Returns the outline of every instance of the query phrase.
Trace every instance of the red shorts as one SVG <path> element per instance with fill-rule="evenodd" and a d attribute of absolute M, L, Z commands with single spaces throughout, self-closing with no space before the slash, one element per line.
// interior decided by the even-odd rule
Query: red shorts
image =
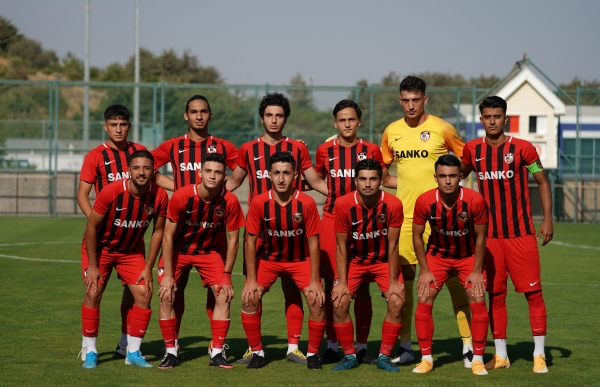
<path fill-rule="evenodd" d="M 208 254 L 190 255 L 178 254 L 173 256 L 173 273 L 175 282 L 177 283 L 182 273 L 189 273 L 193 266 L 198 272 L 203 282 L 204 287 L 219 284 L 224 271 L 224 264 L 219 253 L 214 252 Z M 158 266 L 158 281 L 161 282 L 164 275 L 164 266 L 162 256 Z"/>
<path fill-rule="evenodd" d="M 110 277 L 113 267 L 116 268 L 118 275 L 121 280 L 123 285 L 136 283 L 140 275 L 147 265 L 143 253 L 139 252 L 121 253 L 108 253 L 103 251 L 96 254 L 101 277 L 98 282 L 100 284 L 106 283 Z M 82 248 L 82 279 L 85 279 L 86 274 L 88 267 L 88 258 L 87 251 Z M 145 284 L 144 279 L 138 284 Z"/>
<path fill-rule="evenodd" d="M 319 235 L 320 253 L 320 271 L 321 277 L 327 281 L 333 282 L 337 276 L 336 265 L 336 250 L 337 246 L 336 239 L 336 233 L 334 229 L 335 222 L 333 217 L 330 213 L 329 215 L 323 215 L 322 220 L 322 230 Z"/>
<path fill-rule="evenodd" d="M 463 286 L 464 286 L 468 277 L 473 271 L 475 257 L 474 255 L 469 257 L 459 259 L 449 258 L 440 258 L 426 253 L 427 264 L 431 273 L 433 274 L 437 283 L 437 289 L 441 290 L 446 280 L 450 277 L 456 274 L 459 278 Z M 485 268 L 482 270 L 482 274 L 485 284 L 486 280 L 486 273 Z M 471 288 L 473 284 L 469 283 L 466 288 Z M 430 287 L 435 288 L 434 283 L 430 283 Z"/>
<path fill-rule="evenodd" d="M 517 292 L 529 292 L 541 289 L 541 278 L 540 259 L 536 235 L 527 235 L 527 236 L 508 238 L 487 238 L 486 247 L 485 265 L 488 275 L 488 292 L 498 293 L 506 291 L 508 278 L 509 274 Z"/>
<path fill-rule="evenodd" d="M 355 294 L 362 283 L 367 283 L 376 281 L 382 293 L 388 291 L 390 282 L 389 271 L 389 263 L 365 264 L 358 264 L 350 262 L 348 269 L 348 287 L 351 294 Z M 398 280 L 402 283 L 404 283 L 401 270 L 399 265 L 398 271 L 399 269 Z"/>
<path fill-rule="evenodd" d="M 257 279 L 258 285 L 264 287 L 266 292 L 271 287 L 278 277 L 291 277 L 300 291 L 302 291 L 310 285 L 310 278 L 311 268 L 310 261 L 307 257 L 307 261 L 295 262 L 276 262 L 263 260 L 257 270 Z"/>

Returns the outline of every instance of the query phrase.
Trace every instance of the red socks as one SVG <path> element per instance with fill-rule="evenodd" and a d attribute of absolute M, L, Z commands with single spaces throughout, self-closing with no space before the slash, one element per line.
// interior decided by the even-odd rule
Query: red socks
<path fill-rule="evenodd" d="M 159 320 L 159 324 L 166 348 L 173 348 L 175 345 L 175 341 L 178 337 L 177 334 L 177 323 L 176 318 L 171 318 L 173 319 Z"/>
<path fill-rule="evenodd" d="M 290 297 L 285 297 L 285 315 L 287 323 L 288 337 L 288 343 L 293 344 L 298 344 L 301 334 L 304 314 L 302 300 L 302 296 L 294 296 Z"/>
<path fill-rule="evenodd" d="M 421 302 L 418 302 L 415 315 L 415 327 L 422 356 L 423 355 L 430 355 L 432 352 L 432 337 L 434 333 L 434 325 L 432 315 L 432 311 L 433 305 L 429 305 Z"/>
<path fill-rule="evenodd" d="M 380 353 L 385 355 L 390 356 L 393 349 L 399 337 L 402 326 L 402 324 L 395 324 L 384 320 L 382 327 L 382 335 L 380 349 Z"/>
<path fill-rule="evenodd" d="M 541 289 L 536 291 L 524 293 L 528 302 L 529 308 L 529 313 L 530 323 L 532 331 L 532 336 L 539 336 L 546 335 L 547 320 L 547 316 L 545 302 L 543 298 Z"/>
<path fill-rule="evenodd" d="M 179 291 L 175 293 L 175 296 L 174 309 L 176 317 L 176 327 L 177 335 L 179 335 L 181 322 L 185 309 L 185 304 L 184 291 Z"/>
<path fill-rule="evenodd" d="M 130 324 L 129 319 L 130 321 L 130 313 L 132 309 L 133 305 L 134 304 L 121 304 L 120 308 L 122 323 L 122 329 L 121 329 L 123 334 L 128 334 L 128 325 Z"/>
<path fill-rule="evenodd" d="M 230 320 L 212 320 L 211 326 L 212 338 L 212 347 L 220 350 L 223 346 L 230 326 Z"/>
<path fill-rule="evenodd" d="M 492 333 L 493 339 L 505 339 L 507 336 L 506 332 L 507 328 L 508 318 L 506 306 L 506 291 L 499 293 L 489 293 L 489 322 Z"/>
<path fill-rule="evenodd" d="M 242 311 L 241 316 L 242 324 L 250 347 L 252 351 L 257 351 L 263 349 L 261 334 L 261 319 L 259 313 L 248 314 L 243 312 Z"/>
<path fill-rule="evenodd" d="M 487 334 L 489 322 L 487 310 L 485 302 L 480 302 L 478 303 L 471 303 L 470 307 L 472 315 L 471 322 L 471 330 L 473 345 L 473 351 L 474 355 L 484 355 L 487 338 Z"/>
<path fill-rule="evenodd" d="M 356 349 L 354 345 L 354 329 L 353 322 L 351 321 L 343 324 L 333 324 L 334 326 L 339 343 L 343 350 L 345 355 L 356 354 Z"/>
<path fill-rule="evenodd" d="M 86 337 L 94 337 L 98 336 L 99 323 L 100 315 L 99 308 L 91 308 L 87 307 L 82 303 L 81 317 L 82 319 L 82 335 Z"/>
<path fill-rule="evenodd" d="M 151 313 L 152 313 L 151 309 L 143 309 L 133 305 L 130 315 L 130 330 L 128 334 L 135 337 L 144 337 L 148 326 L 150 321 Z"/>
<path fill-rule="evenodd" d="M 309 336 L 307 353 L 313 353 L 318 354 L 322 341 L 325 330 L 326 325 L 326 321 L 318 322 L 314 321 L 309 318 L 308 321 L 308 330 Z"/>
<path fill-rule="evenodd" d="M 354 311 L 356 322 L 356 339 L 357 343 L 366 344 L 369 336 L 372 319 L 373 311 L 372 306 L 372 302 L 371 298 L 366 299 L 356 298 L 354 306 Z"/>

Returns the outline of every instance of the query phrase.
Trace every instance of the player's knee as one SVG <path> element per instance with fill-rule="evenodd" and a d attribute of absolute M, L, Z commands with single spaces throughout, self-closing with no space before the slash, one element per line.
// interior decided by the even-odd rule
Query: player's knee
<path fill-rule="evenodd" d="M 99 292 L 97 293 L 93 292 L 89 292 L 85 294 L 84 299 L 84 305 L 87 307 L 94 308 L 99 307 L 102 298 L 102 294 Z"/>
<path fill-rule="evenodd" d="M 335 321 L 340 320 L 344 320 L 348 317 L 349 313 L 350 299 L 347 297 L 343 297 L 338 307 L 337 303 L 337 299 L 334 303 L 333 308 L 333 313 Z"/>
<path fill-rule="evenodd" d="M 404 303 L 404 302 L 399 296 L 395 294 L 391 294 L 388 299 L 387 303 L 388 311 L 398 317 L 401 316 Z"/>

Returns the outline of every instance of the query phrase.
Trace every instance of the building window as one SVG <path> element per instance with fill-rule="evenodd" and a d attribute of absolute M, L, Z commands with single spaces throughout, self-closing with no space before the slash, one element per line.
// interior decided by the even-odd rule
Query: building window
<path fill-rule="evenodd" d="M 529 133 L 540 134 L 547 134 L 547 116 L 529 116 Z"/>
<path fill-rule="evenodd" d="M 518 133 L 519 131 L 519 121 L 520 117 L 518 116 L 509 116 L 508 119 L 507 126 L 506 124 L 504 132 L 514 133 Z"/>

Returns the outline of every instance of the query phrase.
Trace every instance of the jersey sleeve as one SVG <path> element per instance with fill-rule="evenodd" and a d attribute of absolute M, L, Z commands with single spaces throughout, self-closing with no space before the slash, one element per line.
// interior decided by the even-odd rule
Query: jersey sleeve
<path fill-rule="evenodd" d="M 307 147 L 303 144 L 299 142 L 300 151 L 300 155 L 301 159 L 299 164 L 301 169 L 302 173 L 313 166 L 310 157 Z"/>
<path fill-rule="evenodd" d="M 248 211 L 246 222 L 246 231 L 253 235 L 259 235 L 261 230 L 262 215 L 262 211 L 263 201 L 261 200 L 253 200 Z"/>
<path fill-rule="evenodd" d="M 234 170 L 237 165 L 238 161 L 238 152 L 239 154 L 237 147 L 230 142 L 228 141 L 224 141 L 223 143 L 226 150 L 226 152 L 227 156 L 225 161 L 227 166 L 228 167 L 232 170 Z"/>
<path fill-rule="evenodd" d="M 395 201 L 395 204 L 392 209 L 391 217 L 389 225 L 389 227 L 400 228 L 402 225 L 404 220 L 403 207 L 402 203 L 399 199 Z"/>
<path fill-rule="evenodd" d="M 372 151 L 373 159 L 375 160 L 380 164 L 382 168 L 387 168 L 387 165 L 384 160 L 383 157 L 381 149 L 376 146 L 374 146 L 372 147 Z"/>
<path fill-rule="evenodd" d="M 486 224 L 488 221 L 488 209 L 486 204 L 482 196 L 478 193 L 474 193 L 474 196 L 472 201 L 473 207 L 473 220 L 474 224 Z"/>
<path fill-rule="evenodd" d="M 384 163 L 387 165 L 391 164 L 394 159 L 392 150 L 389 147 L 388 142 L 388 138 L 387 129 L 383 132 L 382 136 L 381 147 L 381 151 Z"/>
<path fill-rule="evenodd" d="M 462 163 L 473 168 L 474 164 L 471 158 L 471 150 L 472 146 L 471 145 L 471 141 L 464 145 L 463 152 L 461 159 Z"/>
<path fill-rule="evenodd" d="M 168 206 L 168 196 L 165 190 L 161 188 L 159 188 L 158 193 L 158 207 L 157 216 L 160 217 L 165 217 L 167 216 Z"/>
<path fill-rule="evenodd" d="M 178 190 L 173 194 L 168 204 L 167 218 L 176 224 L 179 220 L 180 215 L 182 209 L 185 208 L 186 202 L 184 197 L 185 195 L 183 191 L 186 187 Z"/>
<path fill-rule="evenodd" d="M 229 193 L 227 200 L 227 217 L 225 221 L 228 231 L 234 231 L 244 226 L 245 222 L 242 209 L 240 205 L 239 201 L 235 195 Z"/>
<path fill-rule="evenodd" d="M 523 146 L 521 153 L 522 159 L 524 164 L 528 167 L 533 164 L 537 162 L 539 159 L 539 155 L 536 150 L 534 146 L 529 142 L 528 141 L 524 141 L 522 142 Z M 542 169 L 541 165 L 541 161 L 538 166 Z"/>
<path fill-rule="evenodd" d="M 248 151 L 248 147 L 247 143 L 244 143 L 240 148 L 238 152 L 237 166 L 241 166 L 239 167 L 248 173 L 248 166 L 246 162 L 246 156 Z"/>
<path fill-rule="evenodd" d="M 458 132 L 455 127 L 448 123 L 444 122 L 442 127 L 442 131 L 446 147 L 448 151 L 452 151 L 459 159 L 462 157 L 465 144 L 463 140 Z"/>
<path fill-rule="evenodd" d="M 306 236 L 311 237 L 317 235 L 322 232 L 322 227 L 321 222 L 316 205 L 315 201 L 311 197 L 307 197 L 310 199 L 306 201 L 306 220 L 305 218 L 306 226 Z"/>
<path fill-rule="evenodd" d="M 85 157 L 83 163 L 80 173 L 79 179 L 85 182 L 92 184 L 96 183 L 98 167 L 97 169 L 98 162 L 97 157 L 97 152 L 91 150 Z"/>
<path fill-rule="evenodd" d="M 334 224 L 335 232 L 346 233 L 350 230 L 350 226 L 348 216 L 349 212 L 344 202 L 345 201 L 337 200 L 334 205 Z"/>
<path fill-rule="evenodd" d="M 316 157 L 316 165 L 315 169 L 319 174 L 326 175 L 327 170 L 325 165 L 324 158 L 326 151 L 326 147 L 322 144 L 317 148 Z"/>
<path fill-rule="evenodd" d="M 170 140 L 162 143 L 160 146 L 153 150 L 151 152 L 154 158 L 154 164 L 156 169 L 157 169 L 168 163 L 170 160 L 169 150 L 170 150 L 172 144 L 172 140 Z"/>
<path fill-rule="evenodd" d="M 427 223 L 429 215 L 427 209 L 426 201 L 425 198 L 425 194 L 420 195 L 415 204 L 413 218 L 413 223 L 420 225 L 424 225 Z"/>
<path fill-rule="evenodd" d="M 97 196 L 92 210 L 101 215 L 105 215 L 109 210 L 112 202 L 114 198 L 114 189 L 108 189 L 110 185 L 106 189 L 102 190 Z"/>

